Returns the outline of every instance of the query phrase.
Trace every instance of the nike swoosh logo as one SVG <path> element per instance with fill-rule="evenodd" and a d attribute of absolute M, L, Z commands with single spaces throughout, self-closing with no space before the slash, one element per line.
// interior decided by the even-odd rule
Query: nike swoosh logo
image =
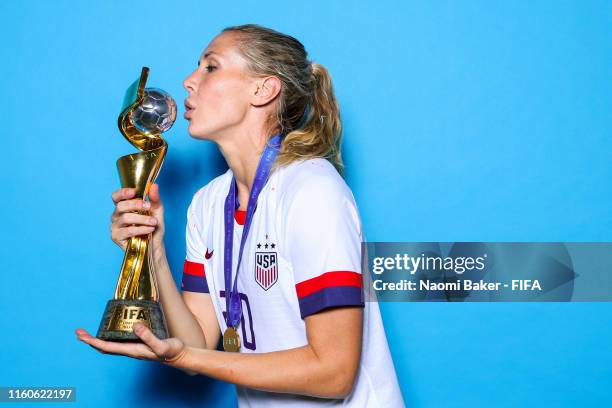
<path fill-rule="evenodd" d="M 207 248 L 205 255 L 205 258 L 208 259 L 210 259 L 212 257 L 214 250 L 209 252 Z"/>

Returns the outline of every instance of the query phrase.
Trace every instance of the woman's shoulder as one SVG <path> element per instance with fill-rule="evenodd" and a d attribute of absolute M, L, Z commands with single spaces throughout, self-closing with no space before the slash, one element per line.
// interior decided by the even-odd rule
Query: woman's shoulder
<path fill-rule="evenodd" d="M 312 158 L 309 159 L 297 161 L 283 167 L 279 173 L 279 189 L 284 192 L 286 196 L 292 197 L 297 195 L 302 196 L 310 196 L 311 201 L 317 199 L 317 197 L 334 196 L 343 196 L 352 200 L 353 198 L 352 192 L 345 181 L 332 164 L 327 160 L 323 158 Z"/>
<path fill-rule="evenodd" d="M 313 179 L 327 179 L 339 182 L 345 182 L 333 165 L 327 160 L 323 158 L 308 158 L 310 159 L 298 160 L 286 165 L 279 170 L 280 176 L 284 181 L 287 180 L 292 184 L 300 182 L 306 182 Z"/>

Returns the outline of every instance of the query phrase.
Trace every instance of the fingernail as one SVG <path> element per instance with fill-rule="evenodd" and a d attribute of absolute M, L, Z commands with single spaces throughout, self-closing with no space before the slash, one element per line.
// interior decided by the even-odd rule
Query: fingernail
<path fill-rule="evenodd" d="M 143 208 L 145 209 L 149 209 L 150 207 L 150 203 L 146 201 L 143 204 Z"/>
<path fill-rule="evenodd" d="M 157 223 L 157 219 L 155 218 L 151 218 L 150 223 L 152 225 L 156 225 Z"/>

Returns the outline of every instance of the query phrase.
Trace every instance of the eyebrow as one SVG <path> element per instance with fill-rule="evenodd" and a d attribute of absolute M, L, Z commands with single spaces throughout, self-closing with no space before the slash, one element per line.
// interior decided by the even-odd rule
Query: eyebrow
<path fill-rule="evenodd" d="M 217 53 L 213 51 L 210 51 L 205 54 L 204 55 L 199 61 L 198 59 L 198 64 L 196 65 L 200 66 L 200 62 L 202 59 L 206 59 L 207 58 L 212 54 L 218 55 Z"/>

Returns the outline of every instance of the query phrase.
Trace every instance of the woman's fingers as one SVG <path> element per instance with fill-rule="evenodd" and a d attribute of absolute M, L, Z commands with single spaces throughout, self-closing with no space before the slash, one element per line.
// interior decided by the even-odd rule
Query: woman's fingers
<path fill-rule="evenodd" d="M 155 217 L 134 213 L 123 213 L 114 220 L 111 226 L 111 238 L 116 242 L 120 242 L 135 236 L 145 235 L 153 232 L 158 222 Z"/>
<path fill-rule="evenodd" d="M 149 191 L 149 197 L 151 208 L 154 213 L 158 214 L 163 217 L 163 206 L 159 190 L 159 184 L 153 184 Z"/>
<path fill-rule="evenodd" d="M 135 195 L 135 189 L 133 188 L 122 188 L 117 190 L 112 193 L 112 199 L 114 203 L 117 203 L 123 200 L 132 199 Z"/>
<path fill-rule="evenodd" d="M 125 343 L 104 341 L 92 336 L 86 331 L 82 329 L 77 329 L 76 332 L 78 339 L 105 354 L 122 355 L 141 359 L 156 360 L 160 360 L 166 363 L 172 363 L 177 361 L 183 356 L 185 348 L 183 342 L 176 338 L 172 338 L 164 340 L 157 338 L 147 326 L 137 322 L 134 326 L 134 331 L 144 343 L 129 342 Z"/>
<path fill-rule="evenodd" d="M 76 332 L 79 340 L 91 346 L 104 354 L 109 354 L 122 355 L 140 359 L 158 360 L 160 358 L 146 345 L 141 343 L 129 342 L 124 343 L 104 341 L 92 336 L 84 330 L 78 329 Z"/>
<path fill-rule="evenodd" d="M 141 199 L 129 199 L 118 202 L 116 205 L 116 209 L 114 215 L 127 212 L 142 211 L 148 210 L 151 206 L 150 203 Z"/>
<path fill-rule="evenodd" d="M 154 217 L 146 215 L 135 213 L 124 213 L 115 218 L 115 224 L 119 227 L 130 226 L 134 225 L 143 226 L 153 226 L 157 225 L 157 219 Z"/>
<path fill-rule="evenodd" d="M 116 228 L 111 228 L 111 237 L 113 241 L 118 242 L 126 240 L 132 237 L 144 235 L 151 233 L 156 229 L 152 226 L 128 226 L 130 227 Z"/>
<path fill-rule="evenodd" d="M 161 200 L 159 190 L 159 185 L 157 184 L 152 184 L 149 191 L 149 197 L 152 203 L 157 204 L 159 204 Z"/>
<path fill-rule="evenodd" d="M 157 184 L 153 184 L 150 189 L 150 195 L 151 201 L 146 201 L 141 198 L 136 198 L 136 189 L 132 188 L 122 188 L 112 193 L 112 198 L 115 203 L 115 209 L 111 216 L 111 239 L 125 250 L 127 239 L 155 232 L 159 241 L 163 236 L 164 229 L 163 222 L 163 208 L 159 194 L 159 188 Z"/>
<path fill-rule="evenodd" d="M 173 338 L 162 340 L 156 337 L 148 327 L 140 323 L 136 323 L 134 326 L 134 332 L 157 356 L 165 362 L 172 362 L 177 360 L 181 356 L 184 349 L 184 344 L 179 339 Z"/>

